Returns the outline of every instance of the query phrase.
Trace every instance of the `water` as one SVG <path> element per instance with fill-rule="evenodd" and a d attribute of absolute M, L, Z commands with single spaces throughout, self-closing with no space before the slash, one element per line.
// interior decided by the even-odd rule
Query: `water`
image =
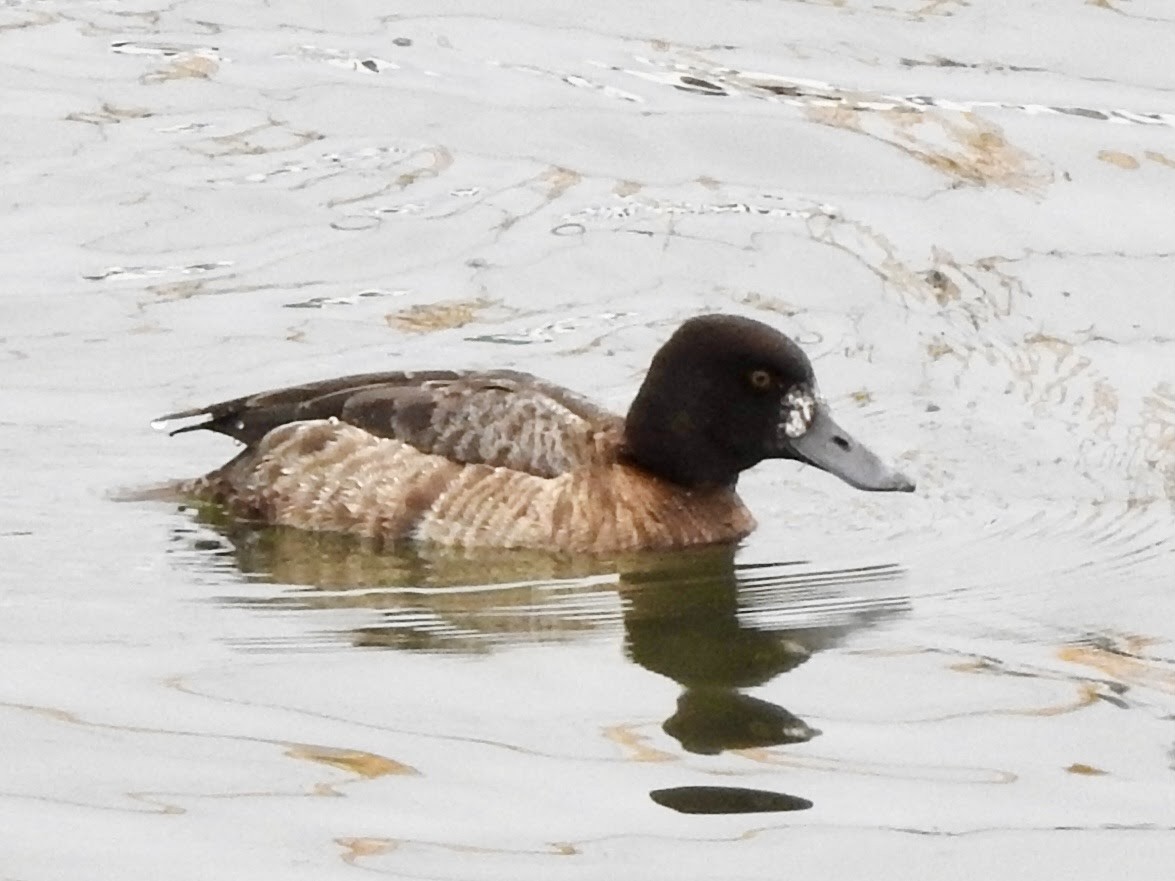
<path fill-rule="evenodd" d="M 1175 200 L 1175 20 L 1160 0 L 1029 7 L 1017 3 L 723 3 L 682 8 L 597 4 L 587 13 L 520 1 L 493 12 L 460 5 L 7 2 L 0 7 L 4 283 L 0 292 L 0 641 L 0 877 L 316 878 L 366 871 L 418 878 L 780 877 L 1167 877 L 1175 852 L 1175 387 L 1170 236 Z M 769 321 L 804 344 L 841 424 L 919 480 L 914 496 L 866 495 L 789 462 L 760 465 L 739 486 L 761 526 L 733 555 L 712 552 L 593 561 L 512 554 L 475 557 L 423 548 L 382 556 L 344 539 L 244 528 L 174 504 L 114 502 L 121 490 L 203 472 L 232 453 L 224 438 L 154 434 L 149 420 L 180 407 L 327 375 L 410 367 L 506 367 L 536 372 L 623 411 L 657 345 L 689 314 L 730 310 Z"/>

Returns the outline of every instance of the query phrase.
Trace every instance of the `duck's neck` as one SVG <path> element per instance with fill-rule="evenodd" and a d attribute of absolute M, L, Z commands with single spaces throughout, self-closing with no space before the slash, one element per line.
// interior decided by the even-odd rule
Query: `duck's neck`
<path fill-rule="evenodd" d="M 740 472 L 750 464 L 735 461 L 729 449 L 715 440 L 716 427 L 708 424 L 696 401 L 696 389 L 692 395 L 676 384 L 650 383 L 656 378 L 651 371 L 629 410 L 625 421 L 622 460 L 680 486 L 693 489 L 735 486 Z"/>

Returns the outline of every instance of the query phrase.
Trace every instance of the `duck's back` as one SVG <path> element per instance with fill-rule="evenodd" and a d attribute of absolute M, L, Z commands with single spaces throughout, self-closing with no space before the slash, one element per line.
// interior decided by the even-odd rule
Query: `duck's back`
<path fill-rule="evenodd" d="M 731 490 L 690 493 L 619 462 L 623 420 L 559 386 L 516 372 L 465 373 L 441 372 L 367 374 L 267 392 L 177 414 L 164 419 L 208 416 L 206 421 L 182 430 L 204 428 L 233 436 L 248 446 L 224 467 L 181 486 L 184 492 L 221 503 L 237 516 L 306 529 L 347 532 L 391 541 L 410 538 L 456 545 L 604 552 L 729 540 L 748 533 L 754 524 Z"/>
<path fill-rule="evenodd" d="M 263 392 L 162 417 L 161 422 L 204 416 L 208 419 L 175 432 L 203 429 L 225 434 L 253 447 L 273 429 L 294 422 L 333 418 L 361 428 L 374 436 L 402 441 L 424 452 L 444 456 L 464 464 L 483 463 L 550 477 L 608 458 L 621 429 L 621 419 L 566 389 L 524 373 L 512 371 L 471 372 L 425 371 L 362 374 Z"/>

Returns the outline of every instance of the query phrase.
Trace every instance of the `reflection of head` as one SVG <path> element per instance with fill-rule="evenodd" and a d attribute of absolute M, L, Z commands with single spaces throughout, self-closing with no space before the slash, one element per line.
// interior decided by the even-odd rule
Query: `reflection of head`
<path fill-rule="evenodd" d="M 821 733 L 783 708 L 729 689 L 686 689 L 678 699 L 676 712 L 663 724 L 663 730 L 681 743 L 686 750 L 695 753 L 713 755 L 729 749 L 757 748 L 808 741 Z"/>

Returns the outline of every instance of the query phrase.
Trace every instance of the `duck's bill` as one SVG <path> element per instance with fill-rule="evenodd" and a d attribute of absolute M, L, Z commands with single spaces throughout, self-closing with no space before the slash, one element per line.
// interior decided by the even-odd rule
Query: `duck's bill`
<path fill-rule="evenodd" d="M 892 491 L 907 492 L 915 490 L 915 484 L 910 478 L 884 463 L 870 450 L 838 426 L 824 406 L 817 406 L 807 429 L 800 437 L 788 439 L 796 458 L 836 476 L 855 488 L 868 491 Z"/>

